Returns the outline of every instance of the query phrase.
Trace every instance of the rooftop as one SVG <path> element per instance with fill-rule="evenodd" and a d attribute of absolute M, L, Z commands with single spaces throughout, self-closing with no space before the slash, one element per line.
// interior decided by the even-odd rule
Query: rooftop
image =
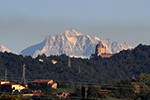
<path fill-rule="evenodd" d="M 33 82 L 48 82 L 53 80 L 51 79 L 39 79 L 32 81 Z"/>
<path fill-rule="evenodd" d="M 0 80 L 0 82 L 10 82 L 5 80 L 4 80 Z"/>
<path fill-rule="evenodd" d="M 1 85 L 18 85 L 20 84 L 12 83 L 6 83 L 4 84 Z"/>

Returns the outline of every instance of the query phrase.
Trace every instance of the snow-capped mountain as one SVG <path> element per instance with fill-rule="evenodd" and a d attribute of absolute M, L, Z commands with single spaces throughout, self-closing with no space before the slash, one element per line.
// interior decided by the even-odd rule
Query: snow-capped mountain
<path fill-rule="evenodd" d="M 76 31 L 72 29 L 68 30 L 64 30 L 66 31 L 60 33 L 54 37 L 55 36 L 46 36 L 45 40 L 44 41 L 40 43 L 27 48 L 22 51 L 21 50 L 21 54 L 26 55 L 30 55 L 34 57 L 38 56 L 40 54 L 44 54 L 48 56 L 51 55 L 58 55 L 62 53 L 63 53 L 70 56 L 84 56 L 88 57 L 91 54 L 95 53 L 95 48 L 98 43 L 100 39 L 97 37 L 95 37 L 91 38 L 90 36 L 81 34 L 81 33 Z M 129 44 L 125 43 L 120 45 L 116 42 L 112 42 L 108 39 L 102 41 L 103 44 L 106 45 L 108 54 L 109 53 L 116 53 L 122 50 L 123 49 L 128 49 L 132 48 Z"/>
<path fill-rule="evenodd" d="M 106 46 L 107 50 L 107 53 L 118 53 L 122 50 L 133 49 L 133 47 L 129 45 L 129 44 L 125 42 L 125 43 L 120 44 L 116 42 L 112 42 L 108 39 L 106 39 L 101 42 Z"/>
<path fill-rule="evenodd" d="M 10 50 L 4 46 L 5 45 L 0 44 L 0 52 L 5 52 L 17 54 L 18 53 L 14 53 L 16 52 Z"/>

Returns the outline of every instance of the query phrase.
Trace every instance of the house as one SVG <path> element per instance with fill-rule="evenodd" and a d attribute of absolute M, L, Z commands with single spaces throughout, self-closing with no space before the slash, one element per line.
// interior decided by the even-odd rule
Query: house
<path fill-rule="evenodd" d="M 27 89 L 28 85 L 25 81 L 25 83 L 19 82 L 19 84 L 26 87 Z"/>
<path fill-rule="evenodd" d="M 43 62 L 43 60 L 41 59 L 39 59 L 39 62 Z"/>
<path fill-rule="evenodd" d="M 39 79 L 32 81 L 32 86 L 31 84 L 29 88 L 31 88 L 35 90 L 40 90 L 48 87 L 46 86 L 49 84 L 53 85 L 52 86 L 52 88 L 56 89 L 57 87 L 57 83 L 53 82 L 53 80 L 51 79 Z"/>
<path fill-rule="evenodd" d="M 4 80 L 0 80 L 0 85 L 7 83 L 11 83 L 8 81 Z"/>
<path fill-rule="evenodd" d="M 3 91 L 10 92 L 12 90 L 13 93 L 15 91 L 18 90 L 18 92 L 22 92 L 20 91 L 26 88 L 25 87 L 19 84 L 13 83 L 6 83 L 1 85 L 1 90 Z"/>
<path fill-rule="evenodd" d="M 57 83 L 55 82 L 56 83 L 52 83 L 52 88 L 56 89 L 57 87 Z"/>
<path fill-rule="evenodd" d="M 53 80 L 51 79 L 38 79 L 31 82 L 34 83 L 44 83 L 48 84 L 53 83 Z"/>
<path fill-rule="evenodd" d="M 52 63 L 55 64 L 58 62 L 55 60 L 51 60 Z"/>

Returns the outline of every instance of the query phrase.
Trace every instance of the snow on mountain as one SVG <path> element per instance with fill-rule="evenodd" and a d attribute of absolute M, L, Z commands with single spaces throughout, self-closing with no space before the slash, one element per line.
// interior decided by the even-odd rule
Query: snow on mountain
<path fill-rule="evenodd" d="M 133 49 L 133 47 L 129 45 L 129 44 L 125 42 L 125 43 L 120 44 L 116 42 L 112 42 L 108 39 L 106 39 L 101 42 L 106 46 L 108 54 L 109 53 L 118 53 L 122 50 Z"/>
<path fill-rule="evenodd" d="M 14 53 L 16 52 L 10 50 L 4 46 L 5 45 L 0 44 L 0 52 L 5 52 L 17 54 L 18 53 Z"/>
<path fill-rule="evenodd" d="M 121 44 L 120 43 L 121 49 L 125 50 L 129 49 L 133 49 L 133 47 L 131 46 L 126 42 Z"/>
<path fill-rule="evenodd" d="M 95 48 L 98 43 L 99 40 L 101 40 L 97 37 L 91 37 L 87 35 L 83 35 L 83 34 L 72 29 L 68 29 L 70 30 L 65 30 L 65 31 L 60 33 L 54 37 L 55 36 L 46 36 L 45 40 L 44 41 L 40 43 L 27 48 L 22 51 L 21 50 L 21 54 L 26 55 L 30 55 L 34 57 L 38 56 L 39 55 L 44 54 L 48 56 L 51 55 L 58 55 L 62 53 L 62 52 L 67 55 L 72 56 L 88 57 L 91 54 L 95 53 Z M 112 42 L 108 39 L 102 41 L 103 44 L 106 45 L 108 54 L 109 53 L 116 53 L 124 49 L 128 49 L 133 48 L 129 45 L 130 44 L 124 43 L 120 45 L 116 42 Z"/>

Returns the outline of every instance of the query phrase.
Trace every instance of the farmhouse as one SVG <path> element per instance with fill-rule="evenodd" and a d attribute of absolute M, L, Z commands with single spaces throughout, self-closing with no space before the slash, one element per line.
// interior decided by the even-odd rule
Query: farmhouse
<path fill-rule="evenodd" d="M 57 87 L 57 83 L 53 82 L 53 80 L 51 79 L 39 79 L 32 81 L 32 85 L 29 87 L 32 88 L 36 90 L 40 90 L 47 87 L 49 85 L 47 84 L 51 84 L 52 88 L 56 89 Z"/>

